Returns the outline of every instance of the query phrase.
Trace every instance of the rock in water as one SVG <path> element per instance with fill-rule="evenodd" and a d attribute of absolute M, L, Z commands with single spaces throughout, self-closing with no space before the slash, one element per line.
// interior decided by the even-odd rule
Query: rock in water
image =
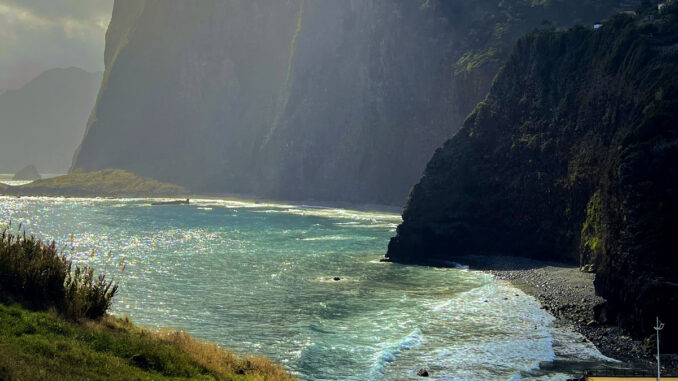
<path fill-rule="evenodd" d="M 32 181 L 42 179 L 35 165 L 30 164 L 19 171 L 14 175 L 13 180 L 28 180 Z"/>
<path fill-rule="evenodd" d="M 423 263 L 468 254 L 501 254 L 571 262 L 596 272 L 595 292 L 609 300 L 604 312 L 609 322 L 617 322 L 640 338 L 652 334 L 656 314 L 666 323 L 664 344 L 678 350 L 678 321 L 674 309 L 678 302 L 678 258 L 675 253 L 675 239 L 678 228 L 678 54 L 675 43 L 678 39 L 678 7 L 676 3 L 650 23 L 641 16 L 618 14 L 598 29 L 579 27 L 566 31 L 537 31 L 521 39 L 498 75 L 487 98 L 476 107 L 458 134 L 434 154 L 420 182 L 414 187 L 396 236 L 390 242 L 387 255 L 393 261 Z"/>
<path fill-rule="evenodd" d="M 419 370 L 417 374 L 420 377 L 429 377 L 429 373 L 425 368 L 424 370 L 423 368 Z"/>

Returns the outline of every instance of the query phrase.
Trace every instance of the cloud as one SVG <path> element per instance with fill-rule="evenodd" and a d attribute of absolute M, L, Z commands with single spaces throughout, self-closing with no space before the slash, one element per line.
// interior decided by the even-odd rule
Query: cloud
<path fill-rule="evenodd" d="M 77 66 L 90 71 L 103 70 L 103 56 L 105 31 L 109 23 L 114 0 L 0 0 L 0 92 L 10 88 L 16 88 L 21 86 L 44 70 L 55 67 Z"/>
<path fill-rule="evenodd" d="M 37 16 L 48 18 L 56 18 L 69 17 L 79 19 L 90 19 L 104 14 L 110 16 L 113 2 L 105 0 L 3 0 L 1 2 L 13 7 L 28 9 Z"/>

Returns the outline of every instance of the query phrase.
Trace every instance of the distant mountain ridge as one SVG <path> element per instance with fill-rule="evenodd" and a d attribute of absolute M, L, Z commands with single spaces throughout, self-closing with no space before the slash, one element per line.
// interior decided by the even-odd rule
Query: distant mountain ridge
<path fill-rule="evenodd" d="M 10 90 L 0 94 L 0 173 L 14 173 L 29 164 L 33 164 L 44 173 L 65 173 L 70 167 L 75 150 L 81 140 L 101 82 L 102 73 L 91 73 L 75 67 L 63 69 L 59 68 L 47 70 L 18 90 Z"/>
<path fill-rule="evenodd" d="M 85 170 L 120 168 L 163 181 L 180 184 L 198 192 L 234 192 L 280 199 L 342 201 L 401 205 L 436 147 L 455 133 L 464 118 L 485 95 L 496 72 L 518 37 L 534 28 L 592 23 L 618 10 L 618 0 L 544 0 L 455 0 L 371 0 L 367 1 L 299 0 L 202 1 L 198 4 L 175 0 L 116 0 L 107 36 L 105 57 L 106 69 L 102 88 L 85 136 L 72 167 Z"/>

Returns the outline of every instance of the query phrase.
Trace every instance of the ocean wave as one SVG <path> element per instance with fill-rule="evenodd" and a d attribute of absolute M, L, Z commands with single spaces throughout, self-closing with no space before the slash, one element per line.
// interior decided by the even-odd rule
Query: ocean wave
<path fill-rule="evenodd" d="M 328 236 L 309 237 L 305 238 L 301 238 L 300 240 L 305 241 L 333 241 L 348 240 L 352 240 L 356 238 L 354 237 L 338 235 L 326 235 Z"/>
<path fill-rule="evenodd" d="M 395 362 L 397 356 L 403 352 L 414 348 L 421 345 L 423 337 L 422 331 L 416 327 L 413 331 L 395 343 L 387 345 L 381 349 L 381 351 L 376 355 L 375 364 L 372 370 L 373 378 L 376 379 L 376 374 L 381 374 L 389 363 Z"/>
<path fill-rule="evenodd" d="M 266 210 L 258 211 L 257 212 L 269 214 L 289 214 L 307 217 L 316 217 L 332 219 L 346 219 L 354 221 L 359 221 L 371 223 L 364 226 L 373 226 L 378 223 L 384 224 L 385 223 L 395 224 L 397 226 L 402 220 L 400 215 L 392 213 L 378 212 L 370 212 L 333 208 L 307 208 L 272 204 L 266 205 L 260 204 L 260 208 L 266 208 Z M 345 224 L 348 226 L 362 226 L 357 224 Z"/>
<path fill-rule="evenodd" d="M 557 358 L 573 361 L 586 361 L 597 360 L 607 362 L 619 362 L 618 360 L 605 356 L 589 341 L 584 338 L 580 333 L 567 329 L 553 328 L 552 335 L 554 339 L 553 348 Z"/>
<path fill-rule="evenodd" d="M 469 266 L 468 265 L 464 265 L 460 263 L 452 261 L 443 261 L 443 264 L 447 265 L 445 266 L 450 266 L 457 269 L 464 270 L 468 270 L 469 268 Z"/>

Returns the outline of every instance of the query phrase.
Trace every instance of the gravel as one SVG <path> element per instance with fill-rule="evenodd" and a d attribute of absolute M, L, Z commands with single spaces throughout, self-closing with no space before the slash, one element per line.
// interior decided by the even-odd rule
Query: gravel
<path fill-rule="evenodd" d="M 644 350 L 642 341 L 634 340 L 618 327 L 597 323 L 594 314 L 594 307 L 605 302 L 604 298 L 596 295 L 593 283 L 596 274 L 582 272 L 578 267 L 560 263 L 537 261 L 525 258 L 511 257 L 466 256 L 459 258 L 457 262 L 467 265 L 473 270 L 482 270 L 492 274 L 501 280 L 505 280 L 538 300 L 546 311 L 556 318 L 556 324 L 570 328 L 580 333 L 595 345 L 601 353 L 609 357 L 622 361 L 625 367 L 636 369 L 656 369 L 656 362 L 652 353 Z M 662 355 L 663 372 L 678 373 L 678 355 Z"/>

